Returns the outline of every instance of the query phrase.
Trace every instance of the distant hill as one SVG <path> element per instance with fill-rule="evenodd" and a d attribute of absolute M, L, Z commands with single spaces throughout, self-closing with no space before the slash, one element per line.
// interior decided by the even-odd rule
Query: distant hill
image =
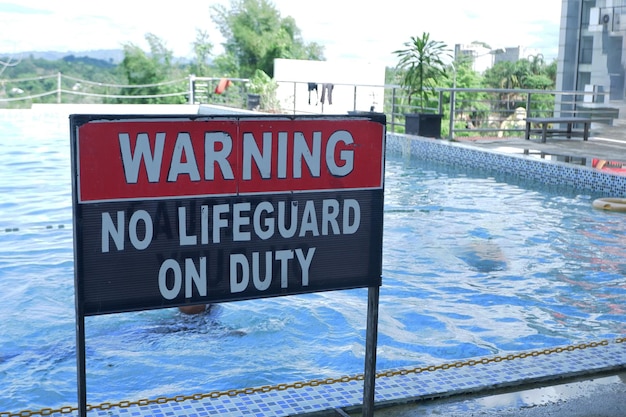
<path fill-rule="evenodd" d="M 87 56 L 83 56 L 67 55 L 62 58 L 63 61 L 70 63 L 76 63 L 80 62 L 91 66 L 103 68 L 113 68 L 118 65 L 111 60 L 106 60 L 98 59 Z"/>
<path fill-rule="evenodd" d="M 87 58 L 91 58 L 95 60 L 100 60 L 110 64 L 116 65 L 122 62 L 124 57 L 124 53 L 122 49 L 104 49 L 102 50 L 70 51 L 60 52 L 62 51 L 29 51 L 7 54 L 0 52 L 0 57 L 13 57 L 11 58 L 28 57 L 33 56 L 33 57 L 52 61 L 56 60 L 65 59 L 68 57 L 73 57 L 77 59 Z M 186 58 L 174 57 L 174 61 L 180 63 L 188 63 L 190 59 Z"/>
<path fill-rule="evenodd" d="M 112 64 L 118 64 L 123 60 L 124 56 L 123 50 L 119 49 L 112 49 L 108 50 L 98 50 L 76 51 L 67 51 L 63 52 L 57 51 L 27 51 L 19 53 L 6 54 L 0 53 L 0 56 L 17 58 L 22 57 L 28 57 L 32 56 L 35 58 L 39 58 L 47 60 L 59 60 L 71 56 L 77 58 L 81 58 L 85 57 L 103 61 Z"/>

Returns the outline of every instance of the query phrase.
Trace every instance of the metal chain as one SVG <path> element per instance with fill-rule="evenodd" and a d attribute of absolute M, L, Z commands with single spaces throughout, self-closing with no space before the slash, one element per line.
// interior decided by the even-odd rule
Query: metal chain
<path fill-rule="evenodd" d="M 107 402 L 96 405 L 87 405 L 87 411 L 96 410 L 108 410 L 114 408 L 128 408 L 134 406 L 144 406 L 156 404 L 165 404 L 171 402 L 183 402 L 189 400 L 201 400 L 207 398 L 215 399 L 224 396 L 234 397 L 243 394 L 266 393 L 274 390 L 281 391 L 289 389 L 295 389 L 355 381 L 362 381 L 364 377 L 363 373 L 350 376 L 345 376 L 336 378 L 314 379 L 309 381 L 290 383 L 284 383 L 251 388 L 232 389 L 227 391 L 215 391 L 207 393 L 199 393 L 188 395 L 178 395 L 174 397 L 159 397 L 155 399 L 142 399 L 134 401 Z M 465 367 L 540 356 L 610 345 L 608 339 L 597 342 L 583 343 L 567 346 L 500 356 L 489 357 L 421 367 L 380 372 L 376 373 L 376 378 L 399 376 Z M 63 407 L 58 409 L 45 408 L 37 411 L 26 410 L 16 413 L 0 412 L 0 417 L 16 417 L 47 416 L 55 414 L 68 414 L 78 410 L 78 407 Z M 626 343 L 626 337 L 615 339 L 613 343 Z"/>
<path fill-rule="evenodd" d="M 433 372 L 439 370 L 444 370 L 452 368 L 459 368 L 467 366 L 474 366 L 480 364 L 486 364 L 525 358 L 564 352 L 569 351 L 579 350 L 601 346 L 607 346 L 610 341 L 604 340 L 599 342 L 583 343 L 576 345 L 572 345 L 565 347 L 559 347 L 541 350 L 537 351 L 525 352 L 503 356 L 497 356 L 479 359 L 472 359 L 465 361 L 460 361 L 432 366 L 398 370 L 381 372 L 376 374 L 376 378 L 410 374 L 413 373 L 418 374 L 424 372 Z M 617 339 L 615 343 L 622 343 L 625 339 Z"/>
<path fill-rule="evenodd" d="M 48 224 L 44 226 L 37 226 L 15 227 L 5 227 L 2 229 L 0 229 L 0 232 L 9 233 L 14 233 L 19 232 L 20 234 L 27 233 L 35 231 L 48 230 L 71 230 L 71 227 L 69 225 L 61 224 Z"/>

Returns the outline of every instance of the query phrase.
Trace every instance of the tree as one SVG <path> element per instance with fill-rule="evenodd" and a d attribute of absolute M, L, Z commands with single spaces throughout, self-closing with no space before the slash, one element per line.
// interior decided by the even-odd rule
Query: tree
<path fill-rule="evenodd" d="M 157 62 L 149 58 L 145 52 L 139 47 L 131 43 L 123 45 L 124 57 L 119 66 L 120 71 L 126 79 L 128 84 L 135 85 L 144 85 L 154 84 L 160 82 L 162 78 L 157 67 Z M 129 90 L 123 90 L 122 95 L 150 95 L 158 93 L 156 85 L 152 87 L 140 87 Z"/>
<path fill-rule="evenodd" d="M 1 62 L 10 63 L 6 66 L 0 64 L 0 70 L 4 70 L 0 82 L 0 98 L 7 98 L 16 99 L 16 101 L 0 102 L 0 108 L 14 108 L 30 106 L 33 102 L 46 103 L 55 103 L 59 97 L 57 91 L 59 87 L 57 74 L 63 73 L 60 86 L 63 91 L 63 102 L 75 102 L 88 103 L 101 102 L 100 98 L 94 95 L 105 93 L 104 88 L 98 85 L 99 83 L 108 84 L 119 82 L 115 75 L 116 67 L 109 62 L 84 56 L 80 57 L 72 55 L 68 55 L 60 59 L 51 60 L 37 57 L 31 56 L 24 56 L 19 59 L 8 57 L 0 57 Z M 89 80 L 90 83 L 79 84 L 75 79 Z M 29 96 L 38 96 L 32 100 L 28 99 Z"/>
<path fill-rule="evenodd" d="M 536 75 L 540 75 L 543 71 L 545 64 L 544 58 L 542 54 L 535 54 L 537 55 L 533 55 L 529 56 L 527 60 L 529 64 L 530 69 L 529 67 L 531 73 Z"/>
<path fill-rule="evenodd" d="M 122 95 L 158 95 L 162 96 L 139 99 L 133 102 L 152 104 L 180 104 L 186 102 L 183 96 L 165 96 L 175 92 L 175 84 L 160 85 L 156 84 L 171 80 L 177 75 L 172 62 L 172 52 L 167 49 L 163 41 L 149 32 L 145 37 L 150 47 L 150 55 L 146 54 L 142 49 L 132 43 L 124 44 L 124 58 L 120 64 L 119 69 L 129 84 L 139 86 L 135 88 L 122 90 Z"/>
<path fill-rule="evenodd" d="M 197 76 L 205 76 L 209 75 L 209 59 L 211 55 L 213 47 L 213 44 L 210 42 L 208 32 L 197 29 L 196 32 L 196 38 L 192 45 L 195 55 L 195 61 L 190 66 L 190 70 Z"/>
<path fill-rule="evenodd" d="M 401 78 L 400 85 L 407 92 L 409 105 L 411 102 L 411 98 L 416 94 L 419 98 L 419 106 L 422 112 L 430 96 L 435 93 L 435 88 L 441 84 L 442 79 L 447 78 L 446 69 L 446 65 L 443 61 L 445 57 L 450 57 L 450 51 L 445 43 L 431 39 L 429 33 L 424 32 L 421 37 L 411 37 L 409 41 L 404 43 L 405 49 L 393 51 L 400 58 L 397 67 L 401 72 Z"/>
<path fill-rule="evenodd" d="M 481 41 L 472 41 L 471 44 L 474 45 L 480 46 L 488 50 L 492 50 L 493 49 L 490 45 L 485 42 Z"/>
<path fill-rule="evenodd" d="M 558 61 L 554 60 L 544 68 L 544 72 L 546 76 L 552 80 L 553 86 L 554 87 L 556 86 L 557 68 L 557 62 Z"/>
<path fill-rule="evenodd" d="M 276 97 L 276 92 L 278 84 L 274 81 L 266 74 L 261 70 L 257 69 L 249 81 L 248 90 L 251 93 L 260 95 L 260 109 L 266 111 L 277 111 L 280 107 L 279 103 Z"/>
<path fill-rule="evenodd" d="M 514 62 L 499 62 L 485 72 L 484 77 L 486 87 L 494 88 L 513 89 L 542 90 L 554 89 L 556 81 L 556 62 L 550 65 L 546 65 L 542 54 L 527 57 Z M 526 95 L 515 92 L 509 92 L 500 94 L 500 107 L 510 111 L 518 107 L 526 107 Z M 533 101 L 532 109 L 527 109 L 527 113 L 532 110 L 545 112 L 553 108 L 552 96 L 548 95 L 535 95 L 538 101 Z"/>
<path fill-rule="evenodd" d="M 239 64 L 236 57 L 232 53 L 226 52 L 216 57 L 213 61 L 213 67 L 215 72 L 221 77 L 238 77 L 240 73 Z"/>
<path fill-rule="evenodd" d="M 300 31 L 291 17 L 282 18 L 279 12 L 269 0 L 231 0 L 230 10 L 222 5 L 216 5 L 212 7 L 213 13 L 212 17 L 225 39 L 224 48 L 227 54 L 235 58 L 241 77 L 251 77 L 258 68 L 272 77 L 274 68 L 274 59 L 279 58 L 304 59 L 324 59 L 321 53 L 322 47 L 314 43 L 308 45 L 302 40 Z"/>
<path fill-rule="evenodd" d="M 486 87 L 493 88 L 508 89 L 519 88 L 520 84 L 518 76 L 515 70 L 515 63 L 508 61 L 502 61 L 495 64 L 484 72 L 484 82 Z"/>
<path fill-rule="evenodd" d="M 518 88 L 529 89 L 547 89 L 554 88 L 556 75 L 556 63 L 547 66 L 542 55 L 539 54 L 528 58 L 521 59 L 515 62 L 503 61 L 497 63 L 486 71 L 484 75 L 485 85 L 492 88 L 499 88 L 514 89 Z"/>
<path fill-rule="evenodd" d="M 524 79 L 529 72 L 527 62 L 519 62 L 501 61 L 485 71 L 484 76 L 484 80 L 486 87 L 490 88 L 507 89 L 517 89 L 524 88 L 522 83 Z M 520 103 L 524 98 L 519 94 L 507 92 L 509 93 L 501 93 L 499 98 L 500 102 L 499 106 L 509 111 L 521 105 Z"/>
<path fill-rule="evenodd" d="M 455 104 L 459 104 L 455 111 L 455 128 L 462 129 L 471 129 L 480 127 L 484 120 L 488 118 L 490 107 L 488 103 L 488 93 L 484 92 L 467 92 L 459 91 L 455 93 Z M 455 71 L 455 80 L 448 80 L 448 87 L 475 89 L 480 88 L 482 84 L 482 75 L 473 69 L 473 58 L 467 55 L 461 55 L 454 61 L 452 71 Z M 446 109 L 445 114 L 450 114 L 449 108 L 450 104 L 444 104 Z M 471 134 L 466 132 L 464 133 L 457 133 L 457 136 L 468 136 Z"/>

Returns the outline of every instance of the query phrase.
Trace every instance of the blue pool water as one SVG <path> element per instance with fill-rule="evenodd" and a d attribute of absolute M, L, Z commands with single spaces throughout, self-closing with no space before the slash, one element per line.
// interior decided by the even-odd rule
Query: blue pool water
<path fill-rule="evenodd" d="M 624 336 L 626 332 L 626 221 L 622 213 L 596 211 L 590 206 L 594 196 L 559 187 L 544 187 L 492 172 L 471 171 L 388 154 L 386 173 L 384 251 L 379 323 L 378 370 Z M 86 321 L 88 400 L 90 404 L 206 392 L 355 374 L 363 371 L 367 290 L 352 290 L 222 304 L 201 316 L 184 316 L 173 309 L 90 317 Z M 0 412 L 76 405 L 76 385 L 72 226 L 68 115 L 32 113 L 28 111 L 0 111 L 0 283 L 3 291 L 0 306 Z"/>

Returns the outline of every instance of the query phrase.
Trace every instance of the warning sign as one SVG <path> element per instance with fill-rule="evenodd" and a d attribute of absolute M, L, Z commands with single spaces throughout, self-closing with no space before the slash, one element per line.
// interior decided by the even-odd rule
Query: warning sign
<path fill-rule="evenodd" d="M 86 316 L 173 306 L 191 303 L 207 303 L 381 285 L 385 121 L 377 118 L 348 116 L 322 117 L 247 116 L 229 117 L 183 116 L 127 116 L 71 115 L 77 301 Z"/>

